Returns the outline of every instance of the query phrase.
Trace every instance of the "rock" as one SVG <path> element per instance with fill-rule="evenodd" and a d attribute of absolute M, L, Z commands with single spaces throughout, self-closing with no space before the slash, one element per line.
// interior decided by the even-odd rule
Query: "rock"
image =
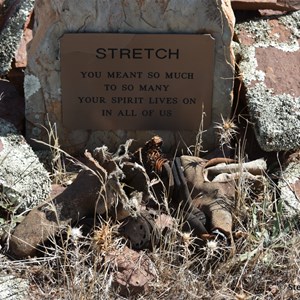
<path fill-rule="evenodd" d="M 173 218 L 169 215 L 167 215 L 163 213 L 160 213 L 155 220 L 155 224 L 157 228 L 160 232 L 167 231 L 165 230 L 170 229 L 173 228 L 175 226 L 175 222 L 174 218 Z"/>
<path fill-rule="evenodd" d="M 120 250 L 114 251 L 105 256 L 105 260 L 110 263 L 110 265 L 114 273 L 113 284 L 118 292 L 123 296 L 126 297 L 130 296 L 131 297 L 137 294 L 144 293 L 148 290 L 150 282 L 155 280 L 157 273 L 155 267 L 150 258 L 146 256 L 143 252 L 137 252 L 132 250 L 125 246 L 125 247 Z"/>
<path fill-rule="evenodd" d="M 1 144 L 0 159 L 0 177 L 1 197 L 0 206 L 5 209 L 9 208 L 10 211 L 14 213 L 21 213 L 35 206 L 48 197 L 50 190 L 50 182 L 49 175 L 25 140 L 16 130 L 12 124 L 0 118 L 0 140 Z"/>
<path fill-rule="evenodd" d="M 300 156 L 298 151 L 298 158 L 290 161 L 284 169 L 280 177 L 278 184 L 278 188 L 280 192 L 280 200 L 283 205 L 285 214 L 290 217 L 299 215 L 300 209 Z"/>
<path fill-rule="evenodd" d="M 265 17 L 266 16 L 278 16 L 283 15 L 287 13 L 286 11 L 274 10 L 267 9 L 263 9 L 258 11 L 260 15 L 261 16 Z"/>
<path fill-rule="evenodd" d="M 0 263 L 1 267 L 0 274 L 0 299 L 11 300 L 18 300 L 29 299 L 29 294 L 30 284 L 28 279 L 21 278 L 20 274 L 22 271 L 18 272 L 18 270 L 14 270 L 11 260 L 4 255 L 0 253 Z M 1 245 L 0 248 L 1 250 Z"/>
<path fill-rule="evenodd" d="M 255 0 L 231 0 L 231 4 L 233 9 L 240 10 L 253 10 L 268 9 L 286 11 L 292 11 L 299 10 L 300 8 L 300 4 L 299 0 L 263 0 L 259 1 Z"/>
<path fill-rule="evenodd" d="M 248 105 L 250 118 L 253 123 L 257 140 L 261 148 L 266 151 L 276 151 L 296 149 L 300 146 L 300 71 L 299 66 L 300 56 L 299 41 L 300 33 L 299 29 L 300 15 L 300 10 L 289 15 L 282 16 L 277 19 L 273 18 L 263 19 L 241 23 L 236 26 L 236 32 L 239 43 L 239 48 L 238 52 L 241 57 L 239 67 L 243 82 L 246 91 L 244 96 Z"/>
<path fill-rule="evenodd" d="M 18 278 L 12 275 L 8 275 L 4 273 L 0 273 L 0 299 L 13 300 L 19 300 L 28 299 L 29 295 L 29 281 L 21 278 Z"/>
<path fill-rule="evenodd" d="M 10 253 L 16 258 L 21 258 L 36 255 L 38 245 L 42 245 L 45 241 L 56 234 L 62 227 L 74 224 L 84 217 L 95 216 L 95 213 L 102 215 L 105 213 L 109 213 L 110 209 L 114 204 L 121 205 L 123 214 L 126 212 L 126 203 L 128 203 L 128 207 L 133 205 L 127 197 L 119 181 L 120 178 L 124 178 L 124 175 L 113 160 L 107 160 L 103 161 L 103 167 L 92 157 L 90 153 L 86 152 L 87 161 L 88 167 L 83 165 L 81 170 L 71 185 L 61 192 L 59 191 L 53 199 L 31 210 L 16 228 L 9 241 Z"/>
<path fill-rule="evenodd" d="M 5 6 L 4 12 L 5 16 L 1 18 L 2 28 L 0 32 L 0 38 L 1 42 L 0 47 L 0 75 L 5 75 L 10 69 L 12 60 L 19 45 L 23 34 L 23 30 L 25 22 L 28 16 L 32 10 L 34 4 L 34 0 L 30 0 L 26 1 L 4 1 L 4 8 Z"/>
<path fill-rule="evenodd" d="M 11 15 L 13 13 L 15 4 L 19 1 L 17 0 L 14 1 L 0 0 L 0 32 L 3 29 L 7 21 Z"/>
<path fill-rule="evenodd" d="M 234 22 L 234 17 L 229 1 L 189 1 L 189 3 L 177 0 L 153 1 L 123 1 L 119 0 L 109 1 L 102 0 L 89 2 L 69 0 L 62 2 L 58 0 L 50 1 L 36 0 L 35 5 L 35 19 L 34 36 L 28 51 L 28 65 L 25 76 L 26 116 L 27 137 L 36 139 L 47 140 L 45 133 L 38 124 L 47 125 L 47 115 L 52 123 L 56 122 L 62 148 L 71 153 L 79 152 L 85 147 L 92 149 L 100 145 L 106 144 L 110 150 L 115 151 L 120 144 L 131 138 L 137 141 L 146 140 L 156 134 L 160 134 L 165 141 L 166 150 L 175 149 L 182 140 L 188 145 L 195 144 L 196 132 L 192 131 L 173 132 L 167 131 L 156 132 L 135 130 L 131 131 L 118 130 L 112 131 L 69 130 L 62 125 L 59 45 L 59 41 L 64 33 L 71 32 L 152 33 L 210 33 L 216 40 L 215 57 L 212 123 L 207 132 L 203 134 L 204 143 L 207 148 L 214 147 L 217 141 L 213 130 L 214 122 L 221 122 L 221 114 L 226 117 L 230 114 L 234 71 L 234 58 L 232 54 L 231 44 Z M 199 111 L 199 124 L 201 119 L 201 111 Z"/>
<path fill-rule="evenodd" d="M 19 46 L 16 51 L 15 54 L 15 67 L 18 68 L 25 68 L 27 65 L 27 47 L 28 43 L 32 40 L 33 34 L 32 35 L 33 19 L 33 13 L 31 12 L 26 21 L 24 26 L 24 30 Z"/>
<path fill-rule="evenodd" d="M 13 84 L 8 81 L 4 80 L 0 80 L 0 118 L 4 119 L 9 122 L 13 124 L 20 132 L 23 132 L 25 119 L 24 117 L 25 109 L 25 104 L 24 97 L 21 97 L 16 90 Z"/>
<path fill-rule="evenodd" d="M 54 198 L 62 193 L 62 192 L 67 188 L 58 184 L 52 184 L 51 192 L 50 197 L 50 199 L 54 199 Z"/>

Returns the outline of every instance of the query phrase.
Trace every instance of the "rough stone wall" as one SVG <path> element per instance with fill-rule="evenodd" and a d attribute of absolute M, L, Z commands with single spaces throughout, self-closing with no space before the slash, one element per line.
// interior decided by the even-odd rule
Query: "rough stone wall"
<path fill-rule="evenodd" d="M 241 23 L 236 26 L 236 31 L 240 46 L 239 54 L 241 55 L 241 60 L 239 66 L 246 90 L 246 99 L 251 121 L 253 122 L 257 140 L 261 148 L 266 151 L 285 151 L 299 148 L 300 144 L 300 71 L 299 67 L 300 57 L 300 33 L 299 29 L 300 19 L 300 11 L 299 11 L 277 18 L 269 18 Z"/>
<path fill-rule="evenodd" d="M 216 39 L 215 58 L 215 70 L 212 112 L 212 125 L 204 135 L 204 143 L 207 148 L 213 147 L 216 142 L 213 130 L 214 122 L 220 122 L 221 114 L 226 117 L 230 112 L 231 107 L 234 66 L 234 58 L 231 48 L 231 43 L 235 19 L 229 1 L 213 1 L 191 0 L 184 1 L 174 0 L 162 0 L 158 1 L 146 0 L 123 1 L 119 0 L 94 0 L 88 1 L 70 0 L 60 1 L 36 0 L 35 7 L 35 15 L 34 38 L 30 45 L 28 55 L 28 65 L 25 77 L 26 116 L 27 122 L 27 138 L 32 138 L 46 140 L 45 131 L 38 124 L 47 125 L 47 118 L 52 122 L 56 122 L 62 147 L 69 152 L 73 153 L 86 147 L 92 147 L 105 144 L 112 149 L 129 138 L 145 140 L 154 134 L 161 134 L 167 146 L 174 148 L 181 139 L 188 145 L 195 143 L 196 132 L 188 131 L 182 132 L 160 131 L 108 131 L 68 130 L 63 127 L 61 111 L 60 60 L 59 41 L 64 33 L 77 32 L 148 33 L 209 33 Z M 199 110 L 199 124 L 203 113 Z"/>

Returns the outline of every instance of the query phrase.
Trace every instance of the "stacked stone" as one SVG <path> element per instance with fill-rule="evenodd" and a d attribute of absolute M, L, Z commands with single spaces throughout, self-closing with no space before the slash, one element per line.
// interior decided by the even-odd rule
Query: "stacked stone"
<path fill-rule="evenodd" d="M 239 68 L 245 90 L 245 97 L 251 121 L 253 122 L 256 138 L 261 148 L 266 151 L 283 151 L 296 150 L 292 157 L 282 168 L 278 185 L 280 193 L 280 199 L 287 215 L 294 216 L 299 214 L 300 184 L 299 178 L 300 174 L 299 154 L 300 142 L 300 70 L 299 66 L 300 60 L 300 33 L 299 29 L 300 19 L 300 10 L 292 13 L 274 17 L 262 18 L 241 23 L 236 26 L 236 35 L 239 43 L 238 52 L 240 56 Z M 295 2 L 295 8 L 299 7 L 299 1 Z"/>
<path fill-rule="evenodd" d="M 255 131 L 260 147 L 266 151 L 283 151 L 300 148 L 300 71 L 299 67 L 300 57 L 300 50 L 299 43 L 300 33 L 299 29 L 300 17 L 300 10 L 293 13 L 275 18 L 271 17 L 267 18 L 262 18 L 239 24 L 236 27 L 236 32 L 239 43 L 241 59 L 239 63 L 240 72 L 242 76 L 243 83 L 246 89 L 246 98 L 251 120 L 254 124 Z"/>

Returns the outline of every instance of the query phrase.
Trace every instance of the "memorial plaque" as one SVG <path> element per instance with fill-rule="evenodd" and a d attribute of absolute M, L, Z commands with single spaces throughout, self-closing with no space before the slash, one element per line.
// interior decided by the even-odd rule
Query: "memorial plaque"
<path fill-rule="evenodd" d="M 169 130 L 191 130 L 198 129 L 201 121 L 203 109 L 206 114 L 204 121 L 205 128 L 211 125 L 211 120 L 215 42 L 211 35 L 183 34 L 141 34 L 75 33 L 64 35 L 61 39 L 61 71 L 63 122 L 65 126 L 71 129 L 124 130 L 150 130 L 154 129 Z"/>

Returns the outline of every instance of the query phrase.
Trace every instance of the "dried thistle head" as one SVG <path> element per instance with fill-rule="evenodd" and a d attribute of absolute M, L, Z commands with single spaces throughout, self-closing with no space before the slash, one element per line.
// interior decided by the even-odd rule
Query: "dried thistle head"
<path fill-rule="evenodd" d="M 185 245 L 189 245 L 192 244 L 192 243 L 194 239 L 191 234 L 192 233 L 187 232 L 183 232 L 181 236 L 182 240 Z"/>
<path fill-rule="evenodd" d="M 118 233 L 118 229 L 119 225 L 113 225 L 108 222 L 104 222 L 101 227 L 95 230 L 93 238 L 93 248 L 98 252 L 102 254 L 104 254 L 108 252 L 116 249 L 119 241 L 116 237 Z"/>
<path fill-rule="evenodd" d="M 220 147 L 222 147 L 226 144 L 229 148 L 230 147 L 230 143 L 234 137 L 237 133 L 237 131 L 238 127 L 235 124 L 232 119 L 227 119 L 225 120 L 221 114 L 222 123 L 216 123 L 215 127 L 214 127 L 217 131 Z"/>

